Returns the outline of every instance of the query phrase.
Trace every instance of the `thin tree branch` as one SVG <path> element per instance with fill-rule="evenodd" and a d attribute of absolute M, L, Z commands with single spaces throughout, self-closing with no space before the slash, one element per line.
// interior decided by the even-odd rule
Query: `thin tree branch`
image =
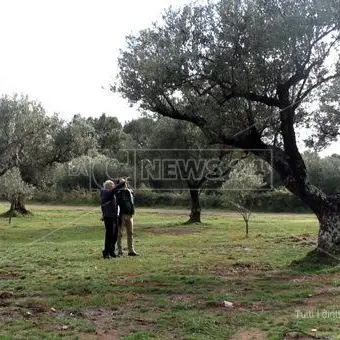
<path fill-rule="evenodd" d="M 315 89 L 321 85 L 333 79 L 340 77 L 340 72 L 337 72 L 337 73 L 322 79 L 311 86 L 301 95 L 297 99 L 294 103 L 292 107 L 295 109 L 298 107 L 303 100 L 305 98 Z"/>

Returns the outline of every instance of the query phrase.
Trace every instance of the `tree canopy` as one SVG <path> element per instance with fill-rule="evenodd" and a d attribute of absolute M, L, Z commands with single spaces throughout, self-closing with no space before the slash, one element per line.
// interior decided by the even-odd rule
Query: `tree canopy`
<path fill-rule="evenodd" d="M 301 198 L 316 214 L 320 220 L 319 248 L 327 252 L 340 252 L 340 218 L 334 218 L 340 210 L 339 197 L 328 196 L 309 182 L 306 166 L 298 148 L 297 133 L 300 128 L 309 127 L 313 129 L 308 142 L 312 145 L 325 146 L 339 134 L 339 101 L 338 80 L 340 76 L 340 0 L 303 0 L 299 1 L 285 0 L 222 0 L 202 5 L 192 4 L 178 10 L 170 9 L 165 12 L 162 22 L 127 38 L 127 46 L 122 52 L 119 61 L 120 72 L 117 90 L 133 104 L 137 104 L 144 109 L 166 116 L 191 122 L 199 126 L 211 143 L 222 143 L 229 146 L 251 150 L 252 153 L 270 163 L 279 174 L 286 187 Z"/>

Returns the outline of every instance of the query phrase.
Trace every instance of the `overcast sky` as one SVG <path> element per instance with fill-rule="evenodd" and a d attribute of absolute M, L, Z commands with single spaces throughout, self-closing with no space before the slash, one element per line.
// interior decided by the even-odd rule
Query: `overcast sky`
<path fill-rule="evenodd" d="M 27 94 L 33 99 L 41 101 L 48 112 L 58 112 L 67 119 L 78 113 L 87 116 L 98 116 L 103 112 L 117 116 L 123 122 L 137 116 L 137 110 L 129 107 L 126 101 L 111 93 L 108 89 L 109 84 L 113 82 L 117 69 L 116 62 L 120 48 L 124 47 L 125 35 L 149 27 L 151 22 L 160 18 L 163 10 L 171 5 L 177 6 L 190 2 L 188 0 L 0 0 L 0 35 L 1 39 L 0 68 L 0 94 L 17 92 Z"/>
<path fill-rule="evenodd" d="M 28 94 L 30 98 L 40 100 L 48 113 L 58 112 L 67 120 L 78 112 L 84 116 L 98 116 L 103 112 L 116 116 L 123 122 L 139 116 L 136 108 L 130 108 L 127 102 L 108 90 L 109 84 L 113 82 L 117 71 L 117 60 L 119 49 L 124 47 L 125 35 L 150 26 L 151 22 L 160 18 L 163 10 L 171 5 L 176 7 L 190 2 L 190 0 L 0 0 L 0 34 L 1 42 L 0 65 L 0 94 L 12 94 L 16 92 Z M 322 154 L 339 152 L 339 143 Z"/>

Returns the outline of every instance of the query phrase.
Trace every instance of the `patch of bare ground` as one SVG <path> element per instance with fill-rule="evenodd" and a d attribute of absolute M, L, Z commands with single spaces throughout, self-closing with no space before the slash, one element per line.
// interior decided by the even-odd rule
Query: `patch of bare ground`
<path fill-rule="evenodd" d="M 207 272 L 215 276 L 224 277 L 233 276 L 234 279 L 237 274 L 244 276 L 245 275 L 250 276 L 260 274 L 267 271 L 271 271 L 274 269 L 268 264 L 261 264 L 242 262 L 237 262 L 230 265 L 220 266 L 222 265 L 211 265 L 206 268 Z"/>
<path fill-rule="evenodd" d="M 5 314 L 9 311 L 13 309 L 19 311 L 24 315 L 34 315 L 43 313 L 47 314 L 50 310 L 48 303 L 47 298 L 36 297 L 32 297 L 14 298 L 14 294 L 11 292 L 0 292 L 0 306 L 4 308 L 0 312 L 5 313 Z"/>
<path fill-rule="evenodd" d="M 268 303 L 261 301 L 257 301 L 246 303 L 233 302 L 233 306 L 231 307 L 226 307 L 223 302 L 222 300 L 219 304 L 218 302 L 215 307 L 209 307 L 205 309 L 205 312 L 210 312 L 214 314 L 216 314 L 216 312 L 221 312 L 236 313 L 240 312 L 253 313 L 259 313 L 273 311 L 278 310 L 278 307 L 276 307 Z"/>
<path fill-rule="evenodd" d="M 189 234 L 197 233 L 201 232 L 200 229 L 196 228 L 182 227 L 165 227 L 161 228 L 149 227 L 150 228 L 145 228 L 145 231 L 155 235 L 164 235 L 179 236 Z"/>
<path fill-rule="evenodd" d="M 276 276 L 271 276 L 270 279 L 279 280 L 296 283 L 304 283 L 317 282 L 321 284 L 325 284 L 325 280 L 329 280 L 329 276 L 319 275 L 278 275 Z"/>
<path fill-rule="evenodd" d="M 232 336 L 231 340 L 266 340 L 267 338 L 266 334 L 262 331 L 254 328 L 255 329 L 243 330 L 239 331 L 235 334 Z"/>
<path fill-rule="evenodd" d="M 261 312 L 272 311 L 278 309 L 278 308 L 268 303 L 260 301 L 256 301 L 245 305 L 240 304 L 236 309 L 236 311 L 243 312 Z"/>
<path fill-rule="evenodd" d="M 102 333 L 104 334 L 98 333 L 94 334 L 96 335 L 90 334 L 79 334 L 78 337 L 79 340 L 116 340 L 121 339 L 116 333 L 115 331 L 111 331 L 113 332 Z"/>
<path fill-rule="evenodd" d="M 287 236 L 276 238 L 274 242 L 277 243 L 295 243 L 300 245 L 309 246 L 315 246 L 317 243 L 317 239 L 315 235 L 307 234 L 304 234 L 296 236 L 290 235 L 292 236 Z"/>
<path fill-rule="evenodd" d="M 0 272 L 0 281 L 5 280 L 16 280 L 22 276 L 18 273 L 14 272 L 9 271 L 11 272 Z"/>
<path fill-rule="evenodd" d="M 83 318 L 85 318 L 93 324 L 96 330 L 95 334 L 84 334 L 78 337 L 83 340 L 98 339 L 106 340 L 111 339 L 113 340 L 120 339 L 131 334 L 131 329 L 143 331 L 149 330 L 152 323 L 153 325 L 153 320 L 140 313 L 139 308 L 140 307 L 156 310 L 161 310 L 154 306 L 154 300 L 151 296 L 144 294 L 135 294 L 133 298 L 123 304 L 117 309 L 113 310 L 108 308 L 104 308 L 87 310 L 82 313 Z"/>
<path fill-rule="evenodd" d="M 169 296 L 169 301 L 173 303 L 188 303 L 192 302 L 197 301 L 197 296 L 192 294 L 174 294 Z"/>
<path fill-rule="evenodd" d="M 163 287 L 174 287 L 173 285 L 165 283 L 153 281 L 146 281 L 140 280 L 142 281 L 112 281 L 110 284 L 114 286 L 117 285 L 117 286 L 142 287 L 158 288 Z"/>
<path fill-rule="evenodd" d="M 111 339 L 114 340 L 119 339 L 117 331 L 115 326 L 116 322 L 115 321 L 116 318 L 115 313 L 117 312 L 110 309 L 104 308 L 99 308 L 101 309 L 88 310 L 82 313 L 84 317 L 92 323 L 93 323 L 96 329 L 95 335 L 91 334 L 84 334 L 79 338 L 84 340 L 91 339 L 96 339 L 107 340 Z"/>
<path fill-rule="evenodd" d="M 339 304 L 340 291 L 340 287 L 331 287 L 327 286 L 329 287 L 324 287 L 319 289 L 314 293 L 304 299 L 302 306 L 299 306 L 302 310 L 304 306 L 310 309 L 313 307 L 320 307 L 319 308 L 323 306 L 329 308 L 333 306 L 338 306 Z"/>
<path fill-rule="evenodd" d="M 22 311 L 19 307 L 0 307 L 0 323 L 4 323 L 15 319 L 15 320 L 19 320 L 24 318 Z"/>
<path fill-rule="evenodd" d="M 307 275 L 290 275 L 277 273 L 277 274 L 272 275 L 268 276 L 268 279 L 272 280 L 285 281 L 298 284 L 304 283 L 308 284 L 310 283 L 315 285 L 316 284 L 320 287 L 331 287 L 332 283 L 336 280 L 340 280 L 340 275 L 339 273 L 333 274 L 329 274 Z M 334 287 L 331 289 L 335 290 L 339 290 L 340 288 L 340 287 Z"/>
<path fill-rule="evenodd" d="M 308 340 L 321 339 L 314 336 L 308 336 L 310 335 L 303 334 L 296 332 L 291 332 L 285 336 L 284 340 Z"/>
<path fill-rule="evenodd" d="M 1 291 L 0 294 L 0 305 L 4 305 L 9 303 L 8 300 L 9 299 L 13 296 L 13 292 L 7 291 Z"/>

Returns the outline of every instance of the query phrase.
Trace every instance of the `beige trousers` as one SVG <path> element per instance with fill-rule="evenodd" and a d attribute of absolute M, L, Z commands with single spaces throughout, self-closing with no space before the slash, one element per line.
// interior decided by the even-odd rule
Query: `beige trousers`
<path fill-rule="evenodd" d="M 131 215 L 123 214 L 122 217 L 122 224 L 119 226 L 118 233 L 117 243 L 118 253 L 122 253 L 122 243 L 123 229 L 126 229 L 127 237 L 127 241 L 128 251 L 129 253 L 134 252 L 133 239 L 133 216 Z"/>

